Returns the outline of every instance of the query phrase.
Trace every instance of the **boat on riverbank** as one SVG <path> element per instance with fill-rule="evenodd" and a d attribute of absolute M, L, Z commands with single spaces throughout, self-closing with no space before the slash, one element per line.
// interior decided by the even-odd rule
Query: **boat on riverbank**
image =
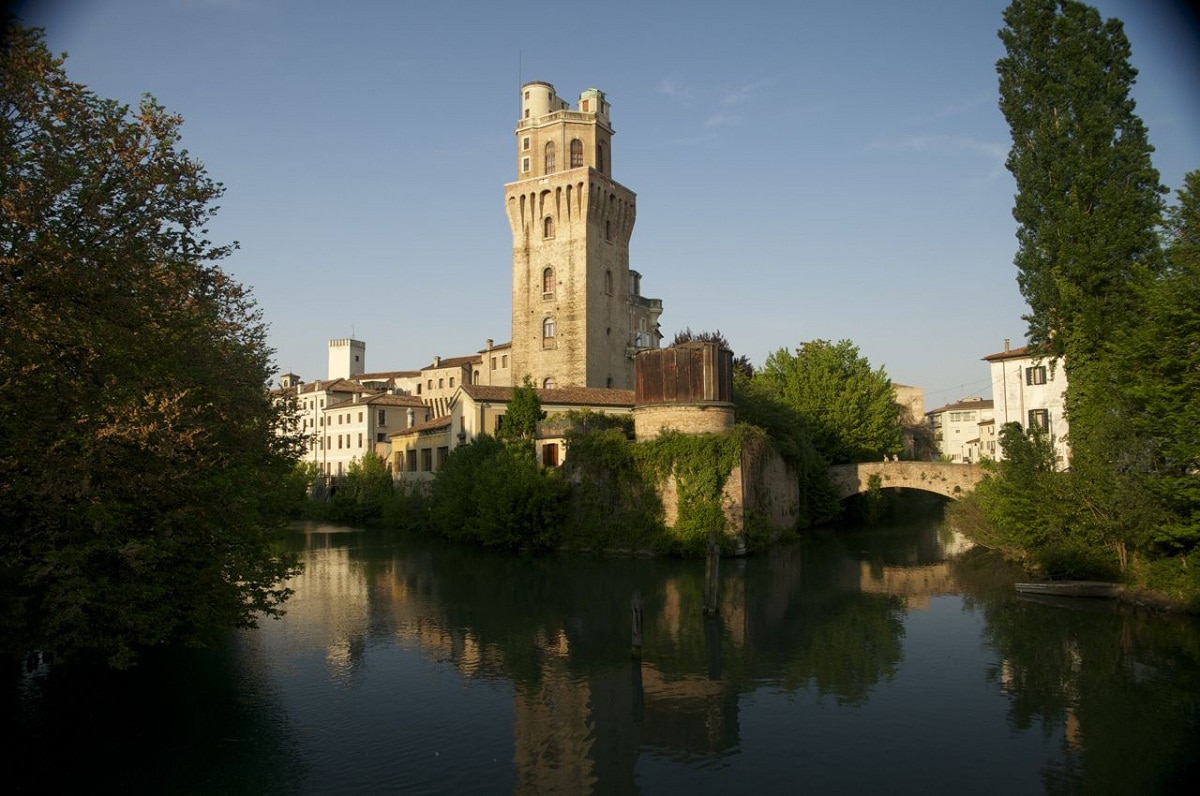
<path fill-rule="evenodd" d="M 1018 593 L 1064 597 L 1116 598 L 1124 592 L 1124 584 L 1097 581 L 1040 581 L 1034 582 L 1015 583 L 1015 588 Z"/>

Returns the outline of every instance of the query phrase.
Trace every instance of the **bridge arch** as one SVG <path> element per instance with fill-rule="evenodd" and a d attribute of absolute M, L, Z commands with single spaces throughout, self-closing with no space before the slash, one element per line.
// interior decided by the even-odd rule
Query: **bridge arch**
<path fill-rule="evenodd" d="M 974 464 L 908 461 L 870 462 L 830 466 L 828 473 L 840 499 L 868 492 L 872 475 L 878 475 L 881 488 L 904 488 L 921 490 L 953 499 L 957 499 L 972 491 L 985 475 L 983 468 Z"/>

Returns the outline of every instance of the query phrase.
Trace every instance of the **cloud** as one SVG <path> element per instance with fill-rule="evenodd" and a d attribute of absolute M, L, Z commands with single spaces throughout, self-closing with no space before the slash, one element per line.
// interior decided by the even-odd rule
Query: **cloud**
<path fill-rule="evenodd" d="M 741 124 L 741 117 L 737 115 L 722 112 L 713 115 L 707 118 L 704 123 L 704 128 L 709 130 L 725 127 L 737 126 Z"/>
<path fill-rule="evenodd" d="M 982 155 L 994 161 L 1003 162 L 1007 156 L 1009 149 L 1007 144 L 984 141 L 968 137 L 939 135 L 915 135 L 898 139 L 888 140 L 875 139 L 865 147 L 868 151 L 872 150 L 906 152 L 968 152 Z"/>
<path fill-rule="evenodd" d="M 770 87 L 779 81 L 779 77 L 775 76 L 745 84 L 726 90 L 721 101 L 727 105 L 741 104 L 750 101 L 755 93 L 764 88 Z"/>
<path fill-rule="evenodd" d="M 659 84 L 659 92 L 681 104 L 689 104 L 691 97 L 691 90 L 681 84 L 673 78 L 668 77 L 661 80 Z"/>

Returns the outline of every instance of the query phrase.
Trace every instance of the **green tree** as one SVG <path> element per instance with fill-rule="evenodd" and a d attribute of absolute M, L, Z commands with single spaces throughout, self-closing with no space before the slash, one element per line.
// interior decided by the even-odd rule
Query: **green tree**
<path fill-rule="evenodd" d="M 1162 552 L 1179 553 L 1194 549 L 1200 542 L 1200 441 L 1200 243 L 1200 170 L 1186 174 L 1184 187 L 1178 192 L 1178 203 L 1168 213 L 1167 271 L 1146 290 L 1142 321 L 1118 341 L 1119 369 L 1130 422 L 1144 452 L 1142 464 L 1148 487 L 1160 502 L 1167 515 L 1152 529 L 1150 542 Z"/>
<path fill-rule="evenodd" d="M 369 450 L 361 458 L 350 462 L 345 479 L 330 502 L 332 518 L 338 521 L 356 523 L 381 518 L 394 495 L 394 480 L 383 459 Z"/>
<path fill-rule="evenodd" d="M 534 444 L 538 423 L 546 418 L 546 414 L 541 408 L 540 400 L 528 374 L 526 374 L 520 387 L 514 388 L 512 398 L 502 419 L 498 436 L 503 441 L 509 444 L 516 450 L 532 459 L 534 452 Z"/>
<path fill-rule="evenodd" d="M 180 640 L 200 642 L 216 627 L 254 625 L 256 615 L 278 613 L 289 591 L 281 585 L 295 563 L 275 548 L 297 446 L 296 438 L 278 432 L 281 417 L 265 388 L 272 371 L 263 322 L 248 293 L 216 265 L 231 250 L 204 237 L 222 189 L 179 145 L 181 120 L 147 97 L 134 109 L 98 97 L 66 76 L 63 60 L 48 53 L 40 32 L 5 23 L 0 51 L 0 529 L 0 640 L 8 655 L 40 650 L 65 658 L 101 655 L 112 666 L 130 665 L 140 648 Z"/>
<path fill-rule="evenodd" d="M 883 368 L 872 370 L 869 362 L 850 340 L 842 340 L 835 344 L 825 340 L 805 342 L 793 353 L 783 348 L 771 354 L 753 380 L 756 385 L 798 411 L 811 433 L 814 446 L 831 464 L 875 460 L 882 456 L 896 454 L 902 450 L 902 431 L 894 387 Z"/>
<path fill-rule="evenodd" d="M 1137 71 L 1129 64 L 1130 48 L 1119 19 L 1103 20 L 1095 9 L 1073 0 L 1014 0 L 1004 13 L 1005 27 L 999 33 L 1007 52 L 998 62 L 1000 107 L 1011 129 L 1012 147 L 1006 163 L 1018 186 L 1013 214 L 1018 224 L 1017 280 L 1027 303 L 1030 342 L 1063 359 L 1069 378 L 1067 404 L 1076 467 L 1105 459 L 1115 430 L 1103 426 L 1113 421 L 1103 360 L 1113 336 L 1136 321 L 1140 313 L 1139 288 L 1162 267 L 1157 232 L 1164 189 L 1151 162 L 1152 149 L 1130 93 Z"/>
<path fill-rule="evenodd" d="M 483 433 L 471 442 L 454 449 L 432 483 L 429 504 L 429 516 L 434 529 L 447 538 L 503 548 L 538 548 L 550 546 L 556 542 L 565 516 L 567 484 L 553 471 L 544 471 L 526 453 Z"/>

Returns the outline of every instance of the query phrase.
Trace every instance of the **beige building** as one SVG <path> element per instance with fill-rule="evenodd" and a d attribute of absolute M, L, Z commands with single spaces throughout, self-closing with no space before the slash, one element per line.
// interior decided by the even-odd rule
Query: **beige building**
<path fill-rule="evenodd" d="M 662 311 L 662 301 L 641 296 L 640 275 L 629 267 L 629 244 L 636 216 L 636 194 L 612 179 L 612 129 L 609 104 L 603 92 L 589 88 L 582 93 L 575 109 L 556 95 L 553 85 L 535 80 L 521 88 L 521 116 L 516 127 L 518 180 L 505 186 L 505 201 L 513 238 L 512 325 L 512 383 L 519 383 L 528 374 L 537 388 L 572 387 L 633 389 L 633 358 L 638 349 L 657 348 L 662 338 L 657 321 Z"/>

